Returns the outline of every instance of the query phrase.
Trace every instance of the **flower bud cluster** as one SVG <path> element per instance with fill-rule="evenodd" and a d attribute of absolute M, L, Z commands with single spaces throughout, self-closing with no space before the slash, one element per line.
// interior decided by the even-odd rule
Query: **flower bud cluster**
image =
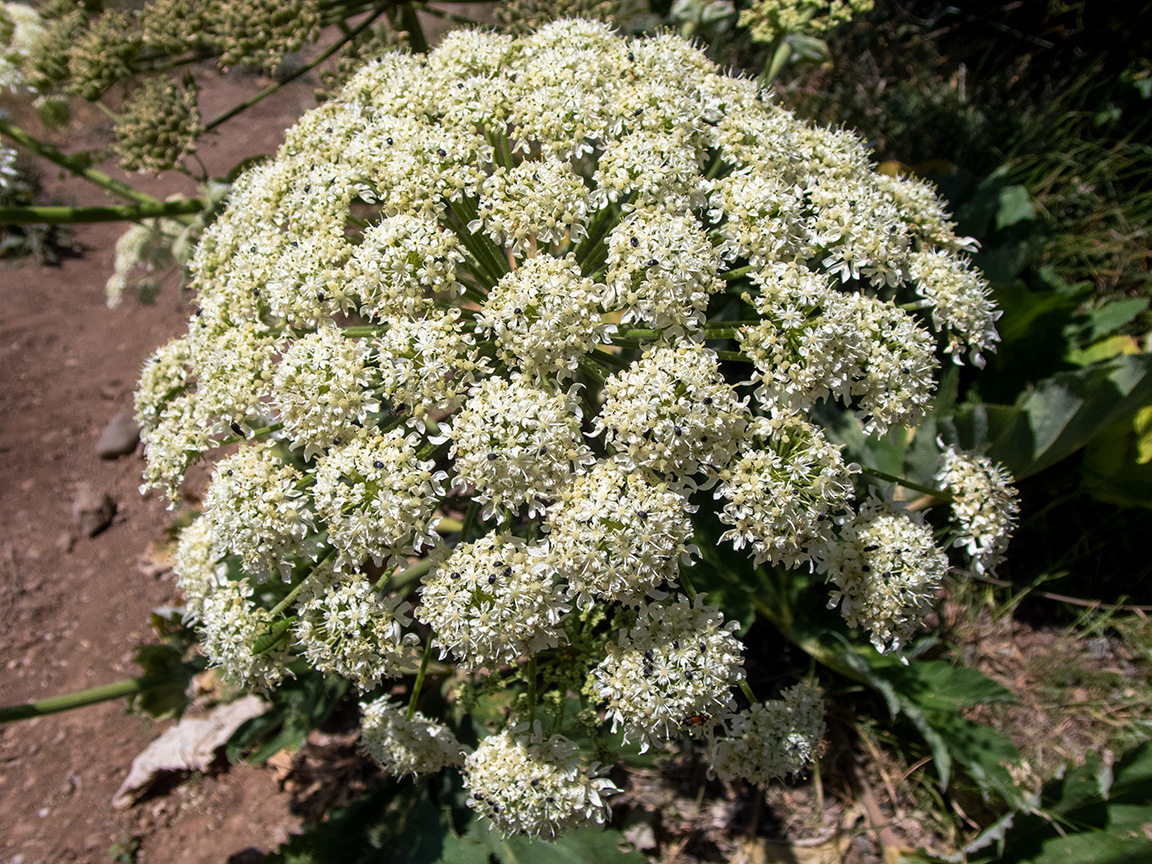
<path fill-rule="evenodd" d="M 178 166 L 183 158 L 195 149 L 196 142 L 203 130 L 198 104 L 198 88 L 189 76 L 181 85 L 167 78 L 148 78 L 142 87 L 125 105 L 115 124 L 116 143 L 115 150 L 124 170 L 158 173 Z"/>
<path fill-rule="evenodd" d="M 990 316 L 959 310 L 986 293 L 959 255 L 966 247 L 925 188 L 880 180 L 850 134 L 809 128 L 764 99 L 754 83 L 725 77 L 698 51 L 675 36 L 627 39 L 592 21 L 562 20 L 524 38 L 457 30 L 426 58 L 390 53 L 357 72 L 339 94 L 290 129 L 276 158 L 251 169 L 234 183 L 226 211 L 205 230 L 191 264 L 198 307 L 186 334 L 147 363 L 136 399 L 149 461 L 144 483 L 177 495 L 187 464 L 225 443 L 239 448 L 217 462 L 200 521 L 182 540 L 178 574 L 219 664 L 248 683 L 273 683 L 289 657 L 371 688 L 413 686 L 413 709 L 427 678 L 463 713 L 482 710 L 476 692 L 516 691 L 509 717 L 472 717 L 492 730 L 462 766 L 475 806 L 505 832 L 549 835 L 607 814 L 608 783 L 582 764 L 566 738 L 544 736 L 532 722 L 548 711 L 563 729 L 565 697 L 572 688 L 599 700 L 603 719 L 646 747 L 663 745 L 698 727 L 711 741 L 721 774 L 762 780 L 800 770 L 820 733 L 818 702 L 808 690 L 736 714 L 745 661 L 736 621 L 694 589 L 702 537 L 720 525 L 741 567 L 820 568 L 850 624 L 867 628 L 881 649 L 900 648 L 920 624 L 945 565 L 925 526 L 881 502 L 855 503 L 856 473 L 809 411 L 822 399 L 838 399 L 873 432 L 919 420 L 933 391 L 933 329 L 942 328 L 963 347 L 989 347 Z M 460 764 L 463 751 L 440 722 L 380 700 L 365 703 L 365 747 L 393 772 L 412 773 Z M 962 276 L 923 286 L 925 254 Z"/>

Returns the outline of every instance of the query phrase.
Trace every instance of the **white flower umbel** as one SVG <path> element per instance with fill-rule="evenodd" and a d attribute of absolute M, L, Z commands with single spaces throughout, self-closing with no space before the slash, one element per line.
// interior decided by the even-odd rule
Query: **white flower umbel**
<path fill-rule="evenodd" d="M 649 747 L 697 726 L 719 737 L 743 670 L 735 622 L 696 599 L 685 575 L 716 527 L 752 560 L 724 557 L 739 585 L 753 566 L 820 566 L 845 614 L 886 650 L 904 644 L 924 617 L 944 564 L 923 524 L 874 501 L 847 519 L 855 473 L 817 427 L 819 401 L 841 402 L 871 434 L 920 421 L 933 393 L 937 343 L 975 359 L 996 342 L 986 288 L 931 188 L 915 181 L 877 176 L 866 143 L 846 131 L 809 127 L 778 106 L 757 82 L 730 77 L 676 34 L 628 38 L 593 20 L 562 20 L 523 37 L 457 30 L 426 55 L 392 53 L 365 65 L 338 94 L 299 120 L 276 155 L 235 179 L 225 208 L 203 231 L 189 267 L 197 308 L 185 335 L 157 353 L 144 371 L 136 400 L 148 462 L 144 481 L 177 499 L 188 464 L 209 455 L 216 464 L 202 523 L 184 539 L 180 577 L 218 661 L 248 682 L 273 682 L 296 652 L 295 661 L 368 687 L 392 675 L 396 690 L 436 686 L 450 705 L 481 705 L 467 694 L 501 690 L 517 710 L 549 714 L 563 695 L 591 680 L 614 724 Z M 566 793 L 536 795 L 553 777 L 513 768 L 503 792 L 487 785 L 484 756 L 470 771 L 476 805 L 510 832 L 551 834 L 605 814 L 592 784 L 563 766 Z M 570 765 L 543 740 L 517 731 L 491 737 L 484 752 L 522 754 L 502 765 Z M 968 544 L 983 567 L 1002 549 L 994 519 L 964 493 Z M 375 734 L 381 753 L 414 751 L 422 732 L 392 709 Z M 443 660 L 409 677 L 406 603 L 417 603 L 418 631 Z M 393 755 L 395 771 L 439 763 Z M 784 761 L 748 756 L 769 777 Z"/>
<path fill-rule="evenodd" d="M 403 634 L 403 628 L 410 624 L 410 604 L 394 596 L 381 595 L 366 578 L 346 578 L 310 593 L 310 598 L 298 604 L 298 617 L 292 633 L 303 649 L 303 655 L 312 667 L 323 672 L 332 672 L 352 680 L 363 691 L 372 689 L 383 679 L 395 677 L 418 664 L 412 646 L 419 642 L 415 634 Z"/>
<path fill-rule="evenodd" d="M 448 728 L 415 712 L 411 718 L 406 717 L 406 708 L 387 695 L 361 705 L 361 747 L 386 770 L 396 776 L 433 773 L 445 767 L 462 767 L 467 752 Z"/>
<path fill-rule="evenodd" d="M 811 560 L 811 549 L 831 539 L 833 517 L 847 508 L 853 497 L 851 478 L 856 466 L 844 464 L 838 447 L 829 444 L 818 427 L 794 415 L 783 414 L 772 417 L 756 417 L 749 431 L 749 447 L 734 459 L 729 469 L 724 470 L 715 497 L 726 502 L 719 519 L 732 527 L 720 539 L 732 542 L 737 550 L 749 545 L 755 566 L 767 561 L 792 566 Z"/>
<path fill-rule="evenodd" d="M 803 771 L 816 759 L 816 748 L 825 731 L 823 701 L 815 689 L 805 684 L 799 684 L 783 692 L 780 700 L 755 704 L 729 718 L 725 736 L 714 739 L 711 755 L 711 763 L 718 776 L 726 781 L 739 778 L 762 785 Z"/>
<path fill-rule="evenodd" d="M 678 736 L 687 724 L 721 722 L 734 706 L 730 691 L 744 676 L 741 657 L 743 647 L 732 634 L 739 626 L 737 622 L 725 622 L 720 608 L 703 604 L 703 595 L 698 595 L 694 604 L 682 595 L 673 602 L 642 605 L 635 627 L 620 632 L 615 643 L 607 643 L 608 656 L 594 669 L 599 699 L 606 700 L 614 731 L 623 724 L 625 738 L 639 738 L 642 753 L 652 744 L 660 745 Z"/>
<path fill-rule="evenodd" d="M 217 545 L 210 520 L 200 517 L 181 531 L 177 545 L 173 567 L 178 586 L 185 594 L 186 618 L 198 619 L 202 617 L 205 600 L 226 581 L 226 567 Z"/>
<path fill-rule="evenodd" d="M 574 394 L 542 388 L 521 375 L 510 379 L 491 377 L 475 386 L 465 407 L 453 418 L 451 455 L 456 461 L 455 489 L 474 485 L 476 500 L 487 503 L 483 517 L 506 518 L 506 513 L 527 505 L 530 517 L 542 512 L 575 473 L 596 460 L 580 434 L 581 412 Z"/>
<path fill-rule="evenodd" d="M 445 310 L 431 310 L 426 317 L 411 319 L 401 318 L 390 320 L 387 330 L 375 340 L 376 361 L 379 365 L 383 393 L 391 401 L 394 412 L 409 412 L 422 427 L 426 415 L 450 413 L 475 381 L 492 373 L 488 360 L 480 356 L 473 335 L 462 330 L 459 308 Z"/>
<path fill-rule="evenodd" d="M 721 289 L 723 283 L 716 278 L 719 260 L 704 230 L 694 218 L 670 213 L 662 207 L 653 205 L 636 210 L 612 229 L 608 241 L 605 306 L 623 311 L 622 322 L 640 321 L 658 329 L 673 327 L 696 329 L 703 324 L 710 295 Z"/>
<path fill-rule="evenodd" d="M 212 483 L 204 499 L 205 517 L 210 520 L 216 540 L 222 553 L 239 555 L 246 571 L 261 580 L 276 572 L 286 576 L 294 557 L 305 551 L 305 541 L 311 529 L 312 516 L 304 496 L 296 487 L 301 475 L 297 469 L 282 461 L 275 444 L 256 444 L 244 446 L 217 464 Z"/>
<path fill-rule="evenodd" d="M 923 623 L 947 566 L 946 556 L 933 542 L 931 531 L 918 513 L 898 510 L 883 501 L 873 498 L 865 503 L 855 517 L 841 521 L 839 540 L 826 546 L 819 559 L 819 569 L 835 587 L 828 604 L 830 609 L 840 604 L 841 613 L 850 626 L 859 626 L 871 631 L 871 642 L 879 652 L 899 651 Z"/>
<path fill-rule="evenodd" d="M 339 569 L 355 570 L 368 558 L 378 565 L 384 562 L 397 563 L 402 555 L 434 546 L 439 540 L 433 510 L 444 494 L 445 472 L 436 470 L 434 461 L 419 459 L 420 437 L 401 426 L 384 433 L 374 429 L 335 447 L 317 460 L 313 493 L 317 515 L 327 527 L 330 541 L 340 552 Z"/>
<path fill-rule="evenodd" d="M 226 582 L 215 589 L 204 599 L 200 615 L 203 627 L 201 649 L 211 665 L 220 668 L 226 677 L 245 687 L 268 689 L 279 683 L 286 673 L 286 662 L 289 656 L 282 642 L 275 643 L 267 650 L 261 652 L 257 650 L 258 639 L 269 636 L 272 619 L 267 609 L 257 605 L 251 600 L 253 589 L 246 579 L 233 582 Z"/>
<path fill-rule="evenodd" d="M 637 606 L 663 582 L 674 583 L 681 559 L 698 552 L 690 543 L 693 531 L 689 516 L 693 509 L 684 496 L 666 483 L 650 479 L 641 472 L 627 470 L 617 460 L 604 460 L 566 487 L 549 514 L 550 558 L 581 608 L 590 608 L 594 598 Z"/>
<path fill-rule="evenodd" d="M 468 804 L 490 819 L 503 833 L 553 837 L 565 830 L 592 822 L 603 823 L 611 813 L 605 797 L 618 790 L 610 779 L 595 776 L 596 766 L 582 767 L 576 744 L 561 736 L 554 735 L 545 739 L 538 722 L 532 730 L 522 725 L 485 738 L 465 761 L 464 775 L 469 794 Z"/>
<path fill-rule="evenodd" d="M 338 439 L 348 440 L 364 425 L 369 413 L 380 409 L 372 390 L 373 371 L 366 364 L 371 346 L 366 342 L 346 338 L 330 321 L 315 332 L 298 339 L 283 356 L 274 373 L 272 398 L 279 411 L 281 421 L 295 448 L 303 447 L 305 460 L 323 452 Z"/>
<path fill-rule="evenodd" d="M 614 448 L 629 466 L 641 466 L 687 482 L 702 469 L 723 469 L 742 443 L 749 412 L 744 402 L 738 400 L 732 387 L 721 376 L 715 353 L 697 343 L 685 343 L 677 347 L 661 346 L 650 349 L 631 368 L 608 379 L 605 385 L 606 400 L 601 412 L 594 420 L 594 433 L 606 430 L 605 443 Z"/>
<path fill-rule="evenodd" d="M 952 513 L 962 530 L 954 545 L 963 548 L 971 559 L 973 571 L 978 574 L 993 570 L 1003 557 L 1018 518 L 1019 504 L 1009 473 L 985 456 L 960 451 L 949 446 L 944 453 L 944 463 L 936 479 L 953 494 Z"/>
<path fill-rule="evenodd" d="M 559 597 L 561 593 L 553 588 L 553 570 L 542 552 L 528 546 L 522 539 L 506 534 L 492 534 L 476 542 L 459 546 L 434 570 L 423 586 L 417 618 L 434 629 L 434 641 L 444 657 L 450 650 L 464 669 L 495 668 L 561 643 L 563 636 L 559 623 L 570 608 Z"/>
<path fill-rule="evenodd" d="M 589 206 L 589 194 L 579 175 L 573 172 L 570 166 L 556 158 L 545 155 L 538 161 L 527 161 L 507 169 L 497 166 L 483 184 L 478 205 L 479 217 L 468 226 L 474 232 L 483 228 L 499 245 L 510 247 L 513 253 L 533 252 L 541 245 L 559 244 L 568 239 L 579 239 L 587 233 L 584 223 Z"/>
<path fill-rule="evenodd" d="M 571 256 L 561 259 L 545 256 L 531 257 L 517 270 L 503 277 L 492 290 L 476 321 L 477 330 L 493 337 L 502 360 L 510 367 L 519 367 L 527 376 L 540 381 L 553 377 L 568 378 L 575 374 L 580 357 L 607 341 L 616 328 L 601 322 L 598 308 L 602 287 L 581 276 L 579 268 Z"/>

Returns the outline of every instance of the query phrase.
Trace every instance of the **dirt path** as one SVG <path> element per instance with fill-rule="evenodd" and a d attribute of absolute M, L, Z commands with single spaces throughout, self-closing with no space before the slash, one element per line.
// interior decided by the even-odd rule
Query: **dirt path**
<path fill-rule="evenodd" d="M 155 494 L 142 498 L 137 490 L 143 465 L 141 451 L 115 461 L 100 461 L 94 448 L 103 428 L 118 411 L 129 409 L 140 366 L 151 351 L 183 330 L 190 308 L 170 281 L 154 306 L 138 306 L 129 299 L 116 311 L 105 307 L 104 284 L 113 267 L 114 245 L 124 225 L 81 226 L 74 233 L 86 251 L 54 268 L 35 265 L 0 272 L 0 704 L 12 704 L 92 687 L 141 674 L 132 659 L 135 644 L 154 640 L 149 623 L 149 610 L 178 600 L 172 575 L 140 564 L 175 516 Z M 127 853 L 139 838 L 139 862 L 259 860 L 254 851 L 273 849 L 294 823 L 272 773 L 244 767 L 186 784 L 170 795 L 121 813 L 110 804 L 134 757 L 167 726 L 125 714 L 122 701 L 0 727 L 0 862 L 105 862 L 116 852 Z M 244 156 L 272 151 L 294 116 L 312 105 L 310 82 L 300 82 L 251 111 L 203 154 L 211 172 L 222 173 Z M 72 502 L 82 482 L 116 501 L 116 515 L 108 529 L 92 538 L 74 536 Z M 208 118 L 268 82 L 254 77 L 229 79 L 204 71 L 203 111 Z M 106 194 L 84 182 L 48 177 L 49 192 L 55 199 L 80 204 L 107 203 Z M 55 139 L 69 153 L 100 140 L 99 114 L 84 111 L 71 132 Z M 127 178 L 158 196 L 192 189 L 185 177 Z"/>

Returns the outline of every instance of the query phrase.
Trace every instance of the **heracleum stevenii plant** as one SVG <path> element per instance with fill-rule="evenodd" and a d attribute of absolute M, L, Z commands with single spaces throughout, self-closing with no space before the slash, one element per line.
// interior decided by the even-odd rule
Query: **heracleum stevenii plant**
<path fill-rule="evenodd" d="M 523 38 L 457 30 L 427 57 L 391 53 L 360 70 L 337 97 L 300 119 L 275 157 L 237 180 L 227 211 L 206 230 L 191 265 L 198 306 L 187 333 L 147 364 L 136 399 L 149 459 L 145 485 L 176 495 L 187 465 L 228 441 L 239 450 L 218 462 L 201 521 L 188 528 L 177 567 L 223 671 L 246 681 L 276 681 L 275 663 L 295 655 L 393 695 L 365 703 L 365 747 L 395 772 L 410 773 L 461 764 L 475 806 L 504 831 L 548 835 L 605 815 L 613 784 L 581 760 L 562 730 L 572 680 L 601 720 L 648 746 L 665 746 L 690 728 L 708 739 L 722 774 L 762 780 L 803 769 L 823 728 L 815 690 L 789 690 L 779 702 L 757 702 L 746 680 L 739 622 L 691 584 L 705 516 L 751 567 L 802 568 L 832 582 L 829 598 L 883 650 L 899 649 L 916 632 L 947 562 L 920 518 L 873 494 L 856 503 L 862 474 L 818 424 L 810 409 L 831 399 L 873 432 L 918 422 L 930 402 L 939 340 L 956 363 L 995 347 L 995 311 L 932 191 L 914 180 L 878 177 L 857 138 L 797 122 L 750 81 L 726 76 L 678 36 L 625 39 L 598 22 L 564 20 Z M 476 708 L 475 683 L 511 693 L 510 713 L 469 753 L 437 718 L 415 712 L 424 682 L 436 678 L 461 711 Z M 234 647 L 263 617 L 295 622 L 255 652 Z M 392 699 L 415 674 L 406 713 Z M 230 559 L 245 582 L 220 582 Z M 356 644 L 385 632 L 390 649 Z"/>

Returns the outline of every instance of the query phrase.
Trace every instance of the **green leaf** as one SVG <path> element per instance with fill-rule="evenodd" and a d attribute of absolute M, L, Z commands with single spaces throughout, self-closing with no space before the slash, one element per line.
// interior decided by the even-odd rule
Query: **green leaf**
<path fill-rule="evenodd" d="M 172 677 L 171 683 L 140 693 L 132 698 L 133 709 L 146 713 L 158 719 L 180 718 L 189 704 L 188 685 L 194 670 L 183 663 L 183 651 L 169 645 L 139 645 L 134 661 L 142 667 L 144 676 L 160 679 Z M 188 671 L 183 675 L 177 674 L 182 666 Z"/>
<path fill-rule="evenodd" d="M 1145 415 L 1146 409 L 1134 417 L 1121 420 L 1098 435 L 1087 445 L 1081 465 L 1081 487 L 1098 500 L 1128 507 L 1152 507 L 1152 463 L 1143 457 L 1147 442 L 1147 433 L 1142 433 L 1137 427 L 1137 419 Z"/>
<path fill-rule="evenodd" d="M 498 829 L 489 830 L 487 820 L 476 820 L 464 836 L 448 838 L 444 845 L 444 853 L 438 864 L 487 864 L 490 855 L 502 864 L 646 864 L 647 859 L 636 851 L 620 851 L 624 841 L 620 832 L 610 829 L 600 830 L 592 828 L 569 832 L 554 840 L 539 838 L 512 837 L 504 838 Z"/>
<path fill-rule="evenodd" d="M 1008 737 L 991 728 L 967 719 L 959 710 L 967 705 L 1015 701 L 1010 691 L 973 669 L 953 666 L 943 661 L 914 660 L 908 667 L 869 650 L 843 651 L 843 656 L 862 674 L 865 682 L 882 694 L 893 716 L 903 715 L 914 725 L 932 752 L 934 765 L 942 786 L 948 787 L 954 766 L 960 766 L 975 783 L 986 801 L 995 797 L 1018 804 L 1020 796 L 1007 767 L 1019 762 L 1018 752 Z"/>
<path fill-rule="evenodd" d="M 1030 195 L 1025 187 L 1017 185 L 1003 187 L 999 193 L 997 209 L 995 219 L 995 226 L 997 230 L 1002 230 L 1017 223 L 1035 218 L 1035 209 Z"/>
<path fill-rule="evenodd" d="M 1144 864 L 1152 859 L 1152 746 L 1147 742 L 1130 750 L 1109 769 L 1097 753 L 1089 753 L 1083 766 L 1068 765 L 1063 777 L 1044 784 L 1038 812 L 1016 813 L 1003 831 L 1000 853 L 995 860 L 1009 864 Z M 987 832 L 966 850 L 967 854 L 986 848 L 991 838 Z"/>
<path fill-rule="evenodd" d="M 957 711 L 963 707 L 979 704 L 996 704 L 1013 703 L 1017 700 L 1010 690 L 970 667 L 956 667 L 941 660 L 917 660 L 906 666 L 896 663 L 881 667 L 873 667 L 873 673 L 892 683 L 894 688 L 925 710 L 936 711 Z"/>
<path fill-rule="evenodd" d="M 1092 309 L 1083 314 L 1076 323 L 1081 331 L 1080 337 L 1083 344 L 1090 344 L 1116 331 L 1130 323 L 1147 308 L 1150 302 L 1149 298 L 1127 298 L 1106 303 L 1102 306 Z"/>
<path fill-rule="evenodd" d="M 439 802 L 451 785 L 436 775 L 415 781 L 388 778 L 364 797 L 347 806 L 334 810 L 326 821 L 309 827 L 304 833 L 294 836 L 267 859 L 268 864 L 371 864 L 385 860 L 391 864 L 430 864 L 439 860 L 447 842 L 451 840 L 450 809 Z"/>
<path fill-rule="evenodd" d="M 1074 371 L 1058 374 L 1041 382 L 1014 407 L 985 405 L 970 406 L 957 416 L 957 427 L 967 446 L 978 448 L 989 441 L 988 456 L 1003 465 L 1018 479 L 1023 479 L 1055 464 L 1078 450 L 1114 423 L 1133 414 L 1152 400 L 1152 355 L 1124 355 Z"/>

